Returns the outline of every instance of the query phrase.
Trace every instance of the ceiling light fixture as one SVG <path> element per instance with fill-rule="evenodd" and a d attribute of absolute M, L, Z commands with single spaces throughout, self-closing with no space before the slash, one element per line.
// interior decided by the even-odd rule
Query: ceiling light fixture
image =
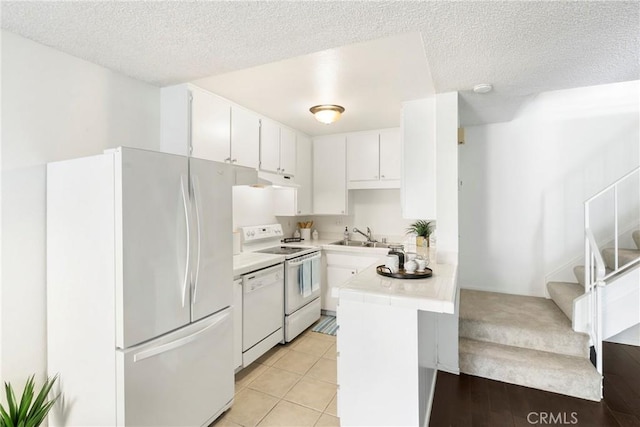
<path fill-rule="evenodd" d="M 343 106 L 326 104 L 324 105 L 317 105 L 310 108 L 310 111 L 318 121 L 325 124 L 329 124 L 334 122 L 340 119 L 341 115 L 345 110 Z"/>
<path fill-rule="evenodd" d="M 478 94 L 484 94 L 490 92 L 493 88 L 491 84 L 478 84 L 473 87 L 473 91 Z"/>

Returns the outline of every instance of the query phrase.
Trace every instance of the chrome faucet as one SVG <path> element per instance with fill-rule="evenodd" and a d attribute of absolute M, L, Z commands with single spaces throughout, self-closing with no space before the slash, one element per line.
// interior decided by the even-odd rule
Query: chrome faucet
<path fill-rule="evenodd" d="M 367 240 L 367 242 L 376 242 L 376 240 L 372 238 L 372 234 L 370 229 L 371 228 L 367 227 L 367 232 L 366 234 L 358 229 L 359 228 L 354 227 L 353 231 L 354 233 L 358 233 L 364 236 Z"/>

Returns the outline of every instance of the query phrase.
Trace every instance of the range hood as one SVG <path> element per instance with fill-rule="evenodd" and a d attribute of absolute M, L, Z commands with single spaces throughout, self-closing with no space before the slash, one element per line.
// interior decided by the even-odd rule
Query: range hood
<path fill-rule="evenodd" d="M 291 177 L 260 171 L 247 167 L 233 165 L 234 173 L 234 185 L 266 186 L 298 188 L 301 186 L 292 182 Z"/>
<path fill-rule="evenodd" d="M 294 182 L 290 176 L 282 175 L 268 172 L 258 171 L 257 175 L 258 177 L 258 185 L 287 187 L 298 188 L 301 186 Z"/>

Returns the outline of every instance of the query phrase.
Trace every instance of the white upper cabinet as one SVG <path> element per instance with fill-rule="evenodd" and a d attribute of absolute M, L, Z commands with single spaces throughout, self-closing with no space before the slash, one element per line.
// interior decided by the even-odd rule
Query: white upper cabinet
<path fill-rule="evenodd" d="M 287 175 L 296 175 L 296 133 L 288 128 L 280 127 L 280 166 L 281 168 L 280 172 Z"/>
<path fill-rule="evenodd" d="M 377 132 L 367 132 L 365 133 L 353 133 L 347 134 L 347 164 L 349 181 L 375 181 L 379 180 L 379 136 Z"/>
<path fill-rule="evenodd" d="M 239 165 L 257 169 L 259 165 L 260 124 L 260 119 L 258 115 L 241 107 L 233 105 L 231 108 L 231 115 L 230 162 L 235 165 Z"/>
<path fill-rule="evenodd" d="M 269 172 L 278 173 L 280 168 L 280 126 L 275 122 L 268 119 L 262 119 L 260 134 L 260 169 Z"/>
<path fill-rule="evenodd" d="M 230 163 L 258 169 L 259 161 L 260 121 L 258 115 L 205 90 L 189 84 L 161 88 L 161 151 L 183 155 L 190 155 L 196 158 Z"/>
<path fill-rule="evenodd" d="M 281 126 L 276 122 L 269 119 L 263 118 L 262 121 L 260 147 L 260 169 L 269 172 L 282 174 L 292 176 L 296 174 L 296 136 L 295 132 L 287 128 Z"/>
<path fill-rule="evenodd" d="M 380 132 L 380 179 L 384 181 L 389 180 L 401 180 L 401 142 L 400 131 L 399 127 L 394 129 L 388 129 Z"/>
<path fill-rule="evenodd" d="M 348 188 L 353 189 L 400 188 L 400 168 L 401 158 L 400 129 L 393 128 L 377 131 L 351 133 L 347 134 L 347 154 Z"/>
<path fill-rule="evenodd" d="M 298 215 L 308 215 L 313 213 L 312 206 L 312 157 L 312 141 L 308 136 L 301 134 L 297 134 L 296 153 L 296 158 L 297 170 L 296 181 L 300 186 L 297 190 L 297 209 L 296 211 Z"/>
<path fill-rule="evenodd" d="M 348 214 L 346 179 L 346 136 L 342 134 L 317 137 L 313 139 L 313 209 L 315 214 L 325 214 L 344 215 Z"/>
<path fill-rule="evenodd" d="M 296 159 L 297 167 L 296 184 L 299 186 L 295 188 L 291 187 L 273 188 L 273 194 L 274 215 L 278 216 L 286 216 L 309 215 L 313 214 L 312 207 L 312 147 L 311 138 L 299 132 L 296 136 Z"/>
<path fill-rule="evenodd" d="M 230 130 L 229 126 L 231 111 L 231 105 L 220 98 L 203 90 L 198 90 L 194 88 L 191 91 L 192 98 L 191 103 L 191 156 L 199 158 L 223 162 L 230 157 L 229 147 L 230 145 Z"/>

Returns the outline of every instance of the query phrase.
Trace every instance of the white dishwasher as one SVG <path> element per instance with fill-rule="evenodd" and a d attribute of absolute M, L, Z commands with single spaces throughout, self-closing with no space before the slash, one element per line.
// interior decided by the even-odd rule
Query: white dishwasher
<path fill-rule="evenodd" d="M 275 345 L 282 341 L 284 336 L 283 327 L 284 293 L 284 269 L 282 263 L 275 266 L 252 272 L 242 276 L 243 297 L 242 306 L 242 336 L 243 348 L 242 364 L 246 367 Z"/>

